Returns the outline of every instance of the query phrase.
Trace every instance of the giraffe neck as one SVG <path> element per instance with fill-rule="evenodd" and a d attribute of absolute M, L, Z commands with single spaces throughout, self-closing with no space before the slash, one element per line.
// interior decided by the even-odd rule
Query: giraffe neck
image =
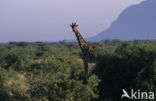
<path fill-rule="evenodd" d="M 79 45 L 81 48 L 81 49 L 85 46 L 86 46 L 87 43 L 86 42 L 80 33 L 77 29 L 78 28 L 73 28 L 73 30 L 77 38 Z"/>

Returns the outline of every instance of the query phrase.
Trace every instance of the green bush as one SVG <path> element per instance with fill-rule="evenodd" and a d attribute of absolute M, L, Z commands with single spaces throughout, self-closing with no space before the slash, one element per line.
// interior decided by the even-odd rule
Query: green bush
<path fill-rule="evenodd" d="M 80 57 L 81 51 L 77 43 L 73 42 L 66 42 L 66 41 L 50 43 L 44 42 L 37 42 L 33 43 L 25 42 L 13 42 L 0 44 L 0 101 L 97 101 L 110 99 L 116 101 L 120 101 L 121 96 L 123 87 L 127 91 L 132 89 L 136 90 L 140 89 L 142 91 L 156 91 L 156 41 L 131 41 L 124 43 L 119 40 L 106 40 L 103 42 L 95 42 L 90 44 L 99 51 L 100 55 L 97 59 L 97 64 L 95 65 L 94 63 L 90 64 L 90 76 L 87 84 L 83 84 L 84 74 L 83 60 Z"/>
<path fill-rule="evenodd" d="M 100 99 L 112 99 L 116 101 L 120 101 L 121 99 L 120 100 L 122 93 L 122 89 L 126 89 L 127 91 L 131 91 L 129 90 L 133 89 L 137 91 L 138 89 L 144 91 L 154 91 L 156 94 L 156 67 L 155 63 L 156 59 L 156 51 L 154 51 L 154 48 L 155 46 L 149 44 L 143 45 L 134 45 L 127 43 L 123 43 L 121 46 L 116 49 L 115 53 L 105 54 L 97 64 L 96 67 L 96 73 L 101 81 L 100 86 L 99 84 L 100 95 Z"/>
<path fill-rule="evenodd" d="M 95 76 L 91 76 L 88 82 L 90 83 L 87 85 L 83 84 L 83 81 L 78 80 L 74 79 L 70 79 L 69 76 L 64 74 L 58 73 L 56 77 L 54 79 L 53 77 L 48 79 L 45 78 L 41 79 L 38 80 L 32 83 L 33 84 L 30 89 L 31 95 L 31 99 L 36 99 L 38 98 L 44 100 L 42 99 L 47 99 L 49 101 L 91 101 L 89 100 L 94 99 L 98 98 L 97 91 L 97 89 L 96 88 L 99 82 L 98 78 Z"/>
<path fill-rule="evenodd" d="M 6 69 L 13 68 L 14 70 L 21 71 L 27 69 L 27 66 L 28 68 L 31 61 L 31 59 L 32 59 L 30 54 L 28 53 L 30 52 L 25 49 L 21 48 L 16 48 L 14 49 L 13 49 L 9 51 L 8 52 L 4 58 L 3 60 L 5 63 L 4 69 L 5 68 Z"/>

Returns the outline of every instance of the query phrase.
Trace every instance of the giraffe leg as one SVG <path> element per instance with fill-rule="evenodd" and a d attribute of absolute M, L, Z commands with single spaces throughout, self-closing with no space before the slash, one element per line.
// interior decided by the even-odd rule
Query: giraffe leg
<path fill-rule="evenodd" d="M 87 61 L 84 61 L 84 65 L 85 73 L 85 83 L 87 83 L 89 74 L 88 63 Z"/>

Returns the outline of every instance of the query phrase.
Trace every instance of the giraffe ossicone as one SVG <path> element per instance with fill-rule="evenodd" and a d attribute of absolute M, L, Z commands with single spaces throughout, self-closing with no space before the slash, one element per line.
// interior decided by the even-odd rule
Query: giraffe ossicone
<path fill-rule="evenodd" d="M 77 25 L 76 22 L 73 23 L 69 26 L 74 27 L 78 27 L 78 23 Z"/>

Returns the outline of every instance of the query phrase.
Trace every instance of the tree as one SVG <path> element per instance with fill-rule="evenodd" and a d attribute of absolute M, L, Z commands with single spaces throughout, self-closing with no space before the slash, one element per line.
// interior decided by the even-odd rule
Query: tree
<path fill-rule="evenodd" d="M 33 56 L 30 56 L 29 51 L 26 50 L 21 48 L 17 48 L 13 49 L 9 51 L 8 52 L 4 58 L 4 61 L 6 65 L 5 64 L 4 68 L 9 69 L 9 68 L 13 68 L 13 69 L 18 71 L 26 69 L 26 67 L 28 67 L 30 63 L 28 62 L 31 62 L 31 57 Z"/>
<path fill-rule="evenodd" d="M 120 100 L 122 93 L 122 89 L 127 89 L 125 90 L 129 91 L 132 89 L 136 90 L 137 91 L 139 89 L 145 91 L 154 91 L 156 94 L 156 89 L 155 91 L 156 85 L 156 68 L 155 64 L 156 58 L 156 52 L 153 50 L 155 46 L 154 46 L 147 44 L 143 46 L 141 44 L 140 46 L 136 45 L 136 46 L 129 43 L 123 43 L 121 46 L 116 49 L 115 53 L 107 54 L 104 55 L 97 64 L 96 67 L 96 73 L 101 81 L 100 86 L 99 84 L 100 95 L 100 99 L 112 99 L 116 101 L 120 101 L 121 99 Z"/>

